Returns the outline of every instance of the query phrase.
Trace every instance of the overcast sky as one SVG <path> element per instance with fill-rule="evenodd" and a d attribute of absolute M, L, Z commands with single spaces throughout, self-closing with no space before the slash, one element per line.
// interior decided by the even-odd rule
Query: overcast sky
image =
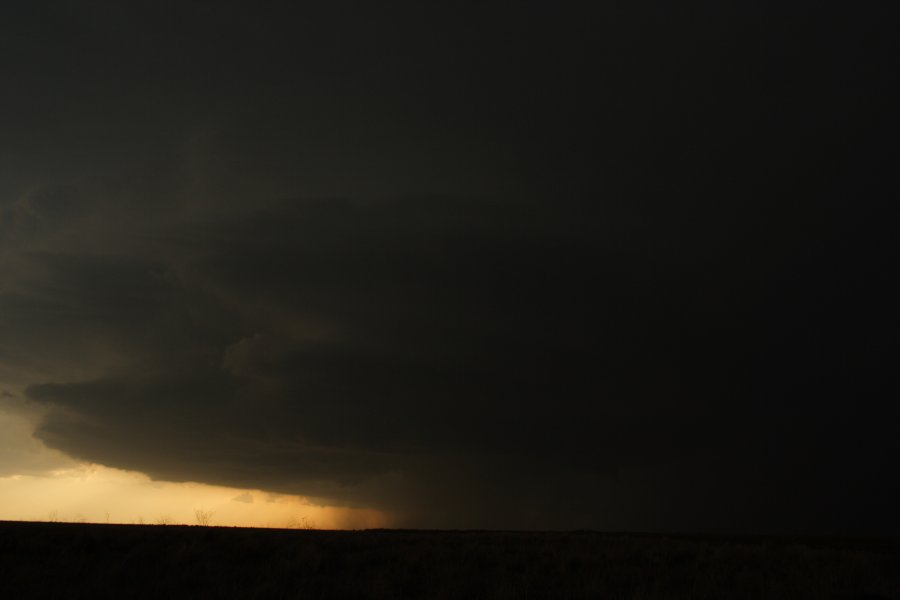
<path fill-rule="evenodd" d="M 896 231 L 900 10 L 896 2 L 593 2 L 448 2 L 156 2 L 11 0 L 0 10 L 0 411 L 20 429 L 0 450 L 0 476 L 49 469 L 22 449 L 36 442 L 78 461 L 137 471 L 160 481 L 198 483 L 310 497 L 328 505 L 391 512 L 396 526 L 777 532 L 900 533 L 900 464 Z"/>

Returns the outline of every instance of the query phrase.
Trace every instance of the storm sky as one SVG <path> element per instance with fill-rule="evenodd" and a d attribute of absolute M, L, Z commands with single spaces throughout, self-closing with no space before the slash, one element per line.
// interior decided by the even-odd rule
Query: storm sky
<path fill-rule="evenodd" d="M 673 531 L 900 533 L 900 464 L 896 229 L 900 10 L 895 2 L 455 2 L 13 1 L 0 10 L 0 412 L 30 426 L 35 440 L 76 460 L 144 473 L 159 481 L 188 481 L 309 497 L 328 505 L 381 510 L 395 515 L 394 526 Z M 41 470 L 9 442 L 0 451 L 0 474 Z"/>

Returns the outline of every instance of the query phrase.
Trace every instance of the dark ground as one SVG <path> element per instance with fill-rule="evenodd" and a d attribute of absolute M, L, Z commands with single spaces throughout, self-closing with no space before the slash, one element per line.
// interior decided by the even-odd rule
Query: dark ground
<path fill-rule="evenodd" d="M 0 598 L 358 598 L 699 598 L 793 598 L 900 598 L 900 538 L 867 539 L 668 536 L 582 532 L 472 532 L 375 530 L 351 532 L 282 530 L 180 526 L 152 526 L 0 522 Z"/>

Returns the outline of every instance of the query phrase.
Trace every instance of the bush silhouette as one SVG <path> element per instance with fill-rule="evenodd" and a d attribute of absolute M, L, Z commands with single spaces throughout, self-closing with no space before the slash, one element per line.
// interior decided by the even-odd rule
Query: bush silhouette
<path fill-rule="evenodd" d="M 195 517 L 197 525 L 207 527 L 211 525 L 214 511 L 210 510 L 206 510 L 202 508 L 197 508 L 199 509 L 195 509 Z"/>

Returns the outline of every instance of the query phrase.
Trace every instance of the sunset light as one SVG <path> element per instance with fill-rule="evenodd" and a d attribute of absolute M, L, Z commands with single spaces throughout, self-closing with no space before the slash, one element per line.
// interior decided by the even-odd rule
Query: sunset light
<path fill-rule="evenodd" d="M 191 483 L 154 482 L 142 474 L 87 464 L 80 464 L 71 468 L 56 470 L 43 475 L 13 475 L 0 478 L 0 520 L 16 520 L 138 524 L 197 524 L 197 509 L 211 513 L 211 524 L 225 526 L 336 529 L 357 529 L 387 526 L 391 522 L 387 516 L 376 511 L 316 505 L 301 497 Z"/>

